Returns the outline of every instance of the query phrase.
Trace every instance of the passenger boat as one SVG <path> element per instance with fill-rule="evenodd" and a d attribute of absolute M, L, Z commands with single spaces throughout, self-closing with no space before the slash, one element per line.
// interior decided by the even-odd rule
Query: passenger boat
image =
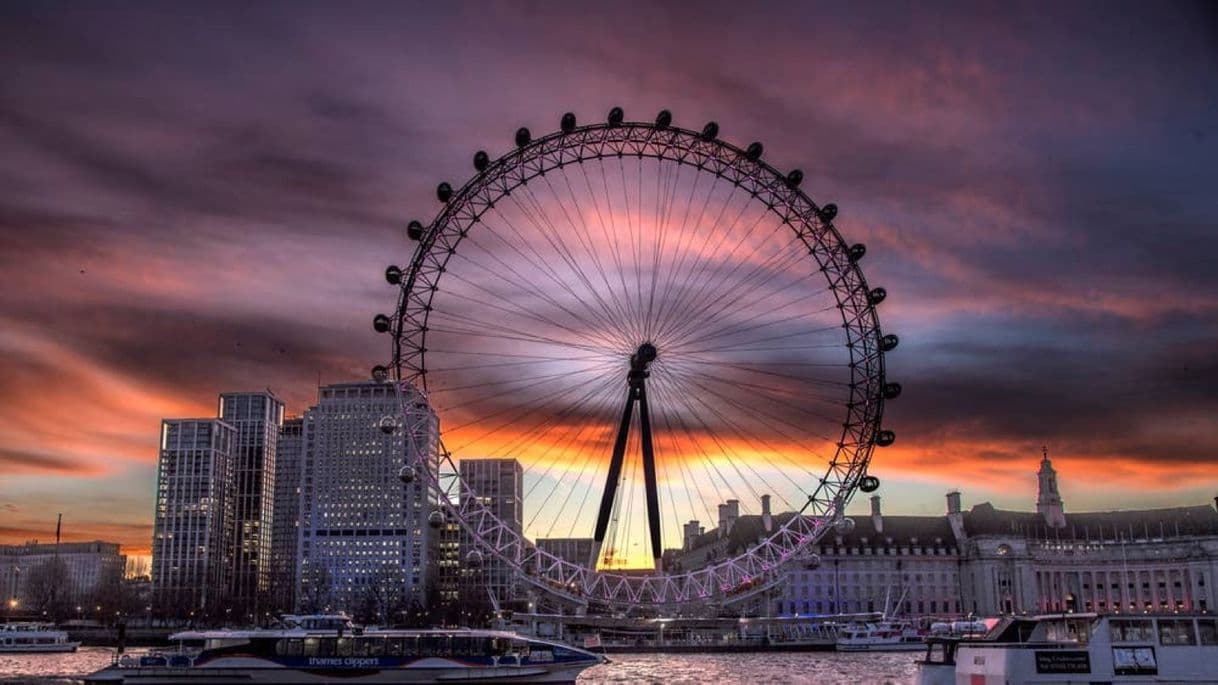
<path fill-rule="evenodd" d="M 69 641 L 66 631 L 56 630 L 52 624 L 34 623 L 8 623 L 0 627 L 0 653 L 75 652 L 81 643 Z"/>
<path fill-rule="evenodd" d="M 841 629 L 836 640 L 836 650 L 843 651 L 920 651 L 925 649 L 926 644 L 923 636 L 911 622 L 897 619 L 888 619 L 879 621 L 850 623 Z"/>
<path fill-rule="evenodd" d="M 1077 683 L 1117 682 L 1122 683 L 1218 683 L 1218 619 L 1209 614 L 1128 615 L 1058 614 L 1032 617 L 1006 617 L 982 637 L 928 637 L 926 657 L 918 663 L 918 685 Z"/>
<path fill-rule="evenodd" d="M 531 682 L 574 682 L 581 671 L 606 661 L 603 656 L 561 643 L 524 637 L 511 632 L 469 629 L 439 630 L 359 629 L 345 616 L 285 616 L 283 628 L 271 629 L 188 631 L 171 635 L 171 640 L 180 643 L 177 649 L 138 656 L 127 655 L 106 668 L 85 678 L 85 683 L 159 684 L 180 683 L 440 683 L 452 681 L 487 683 L 506 681 Z"/>

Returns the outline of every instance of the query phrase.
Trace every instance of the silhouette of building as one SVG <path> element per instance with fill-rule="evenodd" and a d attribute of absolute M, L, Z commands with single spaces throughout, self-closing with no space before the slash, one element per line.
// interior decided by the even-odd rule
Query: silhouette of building
<path fill-rule="evenodd" d="M 163 422 L 158 460 L 156 509 L 152 545 L 152 577 L 154 604 L 159 615 L 182 616 L 213 614 L 226 600 L 232 513 L 229 491 L 232 481 L 231 467 L 238 433 L 234 427 L 219 419 L 167 419 Z"/>
<path fill-rule="evenodd" d="M 301 461 L 303 456 L 303 417 L 286 418 L 280 427 L 275 459 L 275 482 L 273 508 L 273 528 L 271 538 L 271 606 L 273 612 L 288 612 L 294 609 L 295 601 L 296 572 L 298 565 L 299 511 Z"/>

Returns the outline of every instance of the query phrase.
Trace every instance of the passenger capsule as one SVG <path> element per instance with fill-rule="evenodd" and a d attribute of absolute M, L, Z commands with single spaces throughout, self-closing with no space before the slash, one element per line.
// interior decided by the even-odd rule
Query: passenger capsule
<path fill-rule="evenodd" d="M 838 208 L 836 204 L 828 203 L 821 208 L 820 215 L 823 221 L 830 222 L 834 220 L 838 213 Z"/>
<path fill-rule="evenodd" d="M 374 317 L 373 326 L 376 331 L 380 333 L 385 333 L 389 331 L 391 326 L 391 322 L 388 316 L 383 314 L 378 314 Z"/>
<path fill-rule="evenodd" d="M 468 568 L 475 569 L 481 568 L 483 564 L 483 557 L 480 551 L 476 550 L 471 550 L 466 556 L 466 564 Z"/>
<path fill-rule="evenodd" d="M 395 265 L 391 265 L 386 268 L 385 275 L 386 281 L 391 285 L 399 285 L 401 282 L 403 273 L 400 267 Z"/>
<path fill-rule="evenodd" d="M 478 150 L 474 155 L 473 162 L 475 169 L 480 172 L 484 171 L 489 165 L 490 161 L 488 153 L 482 150 Z"/>
<path fill-rule="evenodd" d="M 894 334 L 889 334 L 882 337 L 880 343 L 880 347 L 882 351 L 887 352 L 896 348 L 899 343 L 899 338 Z"/>
<path fill-rule="evenodd" d="M 852 245 L 849 249 L 849 260 L 853 263 L 859 262 L 866 253 L 866 245 L 859 243 Z"/>
<path fill-rule="evenodd" d="M 378 421 L 378 426 L 383 433 L 388 434 L 394 433 L 397 429 L 397 422 L 395 418 L 391 416 L 384 416 Z"/>
<path fill-rule="evenodd" d="M 876 434 L 875 443 L 877 446 L 884 447 L 892 445 L 895 441 L 896 437 L 894 432 L 890 430 L 881 430 Z"/>
<path fill-rule="evenodd" d="M 703 140 L 709 141 L 713 140 L 718 136 L 719 130 L 719 126 L 717 122 L 711 121 L 706 124 L 702 130 L 701 136 Z"/>
<path fill-rule="evenodd" d="M 571 112 L 567 112 L 561 117 L 560 126 L 563 133 L 570 133 L 576 126 L 576 116 Z"/>
<path fill-rule="evenodd" d="M 424 229 L 423 225 L 418 221 L 410 221 L 407 227 L 407 234 L 410 240 L 417 241 L 421 239 Z"/>
<path fill-rule="evenodd" d="M 403 484 L 410 484 L 416 479 L 416 473 L 414 467 L 410 465 L 407 465 L 402 467 L 399 471 L 398 477 Z"/>
<path fill-rule="evenodd" d="M 877 305 L 884 301 L 887 295 L 886 288 L 878 287 L 871 290 L 868 294 L 868 302 L 872 305 Z"/>
<path fill-rule="evenodd" d="M 804 560 L 804 567 L 808 570 L 815 570 L 821 566 L 821 559 L 820 555 L 811 552 Z"/>
<path fill-rule="evenodd" d="M 789 172 L 786 177 L 786 181 L 787 185 L 793 188 L 797 188 L 801 184 L 804 177 L 802 170 L 794 169 Z"/>
<path fill-rule="evenodd" d="M 518 147 L 522 147 L 528 145 L 531 141 L 531 134 L 528 128 L 522 127 L 515 132 L 515 142 Z"/>
<path fill-rule="evenodd" d="M 755 162 L 759 160 L 763 153 L 763 145 L 759 142 L 752 142 L 746 150 L 746 158 Z"/>
<path fill-rule="evenodd" d="M 382 383 L 388 379 L 389 373 L 387 367 L 380 365 L 376 365 L 371 370 L 371 374 L 372 378 L 375 382 Z"/>
<path fill-rule="evenodd" d="M 445 522 L 445 515 L 439 510 L 433 510 L 428 517 L 428 524 L 431 528 L 436 529 L 440 528 Z"/>
<path fill-rule="evenodd" d="M 859 480 L 859 488 L 862 492 L 867 493 L 875 492 L 880 487 L 880 482 L 878 478 L 874 476 L 868 475 Z"/>
<path fill-rule="evenodd" d="M 624 110 L 620 107 L 613 107 L 608 114 L 608 124 L 612 127 L 620 126 L 624 120 Z"/>
<path fill-rule="evenodd" d="M 840 535 L 848 535 L 854 531 L 856 524 L 853 518 L 845 517 L 836 522 L 834 525 L 835 532 Z"/>
<path fill-rule="evenodd" d="M 656 118 L 656 127 L 662 130 L 668 128 L 672 123 L 672 115 L 670 111 L 665 109 L 659 112 Z"/>
<path fill-rule="evenodd" d="M 884 384 L 883 393 L 884 398 L 890 400 L 895 399 L 901 395 L 902 387 L 900 383 L 892 383 Z"/>
<path fill-rule="evenodd" d="M 437 187 L 436 195 L 439 201 L 446 204 L 451 198 L 453 193 L 452 187 L 446 182 L 442 182 Z"/>

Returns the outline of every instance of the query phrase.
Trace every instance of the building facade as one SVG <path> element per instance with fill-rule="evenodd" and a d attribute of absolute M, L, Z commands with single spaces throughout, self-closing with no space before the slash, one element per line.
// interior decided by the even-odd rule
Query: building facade
<path fill-rule="evenodd" d="M 17 545 L 0 545 L 0 589 L 4 593 L 2 598 L 10 616 L 37 615 L 48 609 L 49 603 L 58 602 L 66 607 L 91 602 L 103 581 L 121 576 L 126 562 L 126 557 L 120 553 L 119 544 L 101 541 L 58 543 L 39 543 L 35 541 Z"/>
<path fill-rule="evenodd" d="M 891 612 L 907 616 L 948 617 L 1068 611 L 1119 612 L 1213 610 L 1218 597 L 1213 586 L 1218 567 L 1218 504 L 1146 510 L 1067 513 L 1051 461 L 1046 454 L 1040 463 L 1036 512 L 1003 511 L 986 502 L 964 510 L 959 492 L 948 492 L 945 516 L 885 516 L 878 495 L 871 498 L 871 516 L 852 516 L 849 523 L 832 527 L 804 560 L 786 566 L 782 579 L 753 607 L 773 615 Z M 719 527 L 706 533 L 698 522 L 687 523 L 684 548 L 666 551 L 666 567 L 676 570 L 692 569 L 738 554 L 766 537 L 774 524 L 780 525 L 793 514 L 779 514 L 768 520 L 763 516 L 733 516 L 731 503 L 721 506 Z"/>
<path fill-rule="evenodd" d="M 405 483 L 400 474 L 406 463 L 434 464 L 438 445 L 438 420 L 422 395 L 408 386 L 403 391 L 408 396 L 400 399 L 392 383 L 362 382 L 322 386 L 318 404 L 304 413 L 300 511 L 300 561 L 296 603 L 304 610 L 346 610 L 366 621 L 399 622 L 405 613 L 424 602 L 429 560 L 427 517 L 432 509 L 425 477 L 416 477 Z"/>
<path fill-rule="evenodd" d="M 268 390 L 259 392 L 238 392 L 222 394 L 219 399 L 218 417 L 237 431 L 233 450 L 230 497 L 232 504 L 231 536 L 230 541 L 229 600 L 233 613 L 255 620 L 261 619 L 271 607 L 267 594 L 270 586 L 276 458 L 279 429 L 284 419 L 284 404 Z"/>
<path fill-rule="evenodd" d="M 460 495 L 463 500 L 471 497 L 476 498 L 515 533 L 522 534 L 523 524 L 523 472 L 521 464 L 515 459 L 462 459 L 457 465 L 465 488 Z M 460 557 L 462 561 L 461 600 L 463 604 L 481 604 L 487 602 L 506 604 L 516 601 L 521 593 L 514 569 L 496 555 L 481 547 L 466 531 L 462 531 Z M 472 559 L 481 560 L 470 564 Z"/>
<path fill-rule="evenodd" d="M 166 419 L 162 424 L 157 479 L 157 494 L 152 545 L 152 580 L 155 611 L 160 615 L 182 616 L 215 614 L 226 602 L 232 513 L 229 491 L 232 486 L 231 466 L 238 433 L 234 427 L 218 419 Z"/>
<path fill-rule="evenodd" d="M 273 612 L 290 612 L 294 608 L 299 529 L 301 463 L 303 456 L 303 417 L 291 417 L 285 419 L 280 427 L 275 456 L 275 481 L 273 507 L 271 544 L 270 597 Z"/>

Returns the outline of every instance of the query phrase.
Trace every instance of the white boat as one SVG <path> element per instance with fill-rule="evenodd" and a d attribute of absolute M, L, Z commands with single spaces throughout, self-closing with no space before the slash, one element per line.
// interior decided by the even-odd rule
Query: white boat
<path fill-rule="evenodd" d="M 473 629 L 437 630 L 359 629 L 344 616 L 293 616 L 284 618 L 284 629 L 217 630 L 187 631 L 170 636 L 179 645 L 177 649 L 121 658 L 109 667 L 86 677 L 84 683 L 160 684 L 179 683 L 440 683 L 454 681 L 487 683 L 504 681 L 573 683 L 582 671 L 605 661 L 603 656 L 558 642 L 523 637 L 511 632 Z"/>
<path fill-rule="evenodd" d="M 71 642 L 66 631 L 56 630 L 52 624 L 34 623 L 8 623 L 0 627 L 0 653 L 76 652 L 81 642 Z"/>
<path fill-rule="evenodd" d="M 839 631 L 836 643 L 836 650 L 843 651 L 920 651 L 925 649 L 926 643 L 923 636 L 911 622 L 897 619 L 886 619 L 878 621 L 856 622 L 848 624 Z"/>
<path fill-rule="evenodd" d="M 1058 614 L 1032 617 L 1010 617 L 1002 619 L 983 637 L 929 637 L 926 657 L 918 663 L 918 685 L 948 685 L 982 683 L 1054 684 L 1111 682 L 1149 684 L 1153 683 L 1196 684 L 1218 682 L 1218 620 L 1211 614 L 1128 615 Z"/>

